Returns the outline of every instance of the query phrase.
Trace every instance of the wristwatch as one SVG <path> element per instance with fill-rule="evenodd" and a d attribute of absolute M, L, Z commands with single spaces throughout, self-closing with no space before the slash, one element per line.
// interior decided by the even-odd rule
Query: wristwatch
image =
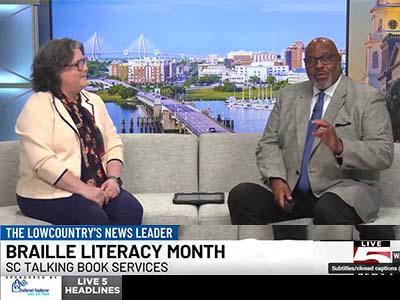
<path fill-rule="evenodd" d="M 108 176 L 107 179 L 111 179 L 117 182 L 120 188 L 123 184 L 123 182 L 121 178 L 116 176 Z"/>

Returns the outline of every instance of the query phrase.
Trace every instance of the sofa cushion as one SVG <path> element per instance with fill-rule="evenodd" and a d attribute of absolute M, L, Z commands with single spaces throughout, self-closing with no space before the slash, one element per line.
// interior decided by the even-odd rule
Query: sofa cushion
<path fill-rule="evenodd" d="M 223 204 L 206 204 L 199 206 L 199 225 L 231 225 L 229 210 L 227 203 L 227 199 L 228 193 L 225 193 L 225 200 Z"/>
<path fill-rule="evenodd" d="M 273 240 L 274 238 L 272 225 L 240 225 L 239 228 L 239 239 L 248 239 L 267 240 Z"/>
<path fill-rule="evenodd" d="M 15 141 L 11 141 L 9 142 L 1 142 L 0 147 L 0 170 L 1 168 L 0 177 L 0 207 L 3 206 L 16 205 L 16 187 L 19 175 L 18 167 L 19 163 L 19 142 Z"/>
<path fill-rule="evenodd" d="M 374 221 L 366 224 L 371 225 L 400 225 L 400 207 L 392 206 L 381 206 L 378 213 L 378 218 Z"/>
<path fill-rule="evenodd" d="M 6 225 L 49 225 L 50 223 L 35 219 L 24 216 L 20 211 L 18 206 L 16 205 L 12 205 L 14 206 L 5 206 L 0 208 L 0 216 L 1 224 Z"/>
<path fill-rule="evenodd" d="M 205 134 L 200 136 L 199 141 L 199 190 L 206 192 L 227 192 L 241 182 L 248 182 L 261 183 L 261 176 L 256 164 L 255 153 L 256 145 L 261 136 L 260 134 L 229 134 Z"/>
<path fill-rule="evenodd" d="M 163 193 L 186 192 L 193 192 L 198 190 L 198 144 L 197 137 L 190 135 L 168 134 L 135 134 L 131 135 L 121 135 L 124 145 L 124 155 L 125 159 L 123 173 L 124 187 L 132 193 Z"/>
<path fill-rule="evenodd" d="M 238 225 L 183 225 L 179 227 L 179 239 L 184 240 L 238 240 Z"/>
<path fill-rule="evenodd" d="M 317 241 L 320 240 L 353 240 L 353 231 L 354 225 L 314 225 L 312 224 L 308 226 L 308 239 Z"/>
<path fill-rule="evenodd" d="M 313 240 L 352 240 L 353 229 L 353 225 L 312 225 L 312 220 L 304 218 L 296 220 L 277 223 L 274 223 L 274 225 L 307 225 L 308 239 Z M 273 229 L 271 225 L 239 225 L 239 239 L 253 238 L 260 240 L 274 240 Z"/>
<path fill-rule="evenodd" d="M 280 225 L 308 225 L 313 224 L 313 219 L 311 218 L 301 218 L 297 219 L 284 221 L 276 222 L 273 224 Z"/>
<path fill-rule="evenodd" d="M 143 224 L 167 224 L 190 225 L 198 225 L 198 211 L 197 206 L 191 205 L 177 205 L 172 203 L 173 195 L 175 194 L 171 193 L 139 194 L 135 193 L 134 196 L 140 201 L 144 209 Z"/>

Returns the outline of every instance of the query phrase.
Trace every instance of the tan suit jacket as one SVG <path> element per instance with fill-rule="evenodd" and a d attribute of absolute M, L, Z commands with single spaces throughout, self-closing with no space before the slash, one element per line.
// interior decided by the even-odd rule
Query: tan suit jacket
<path fill-rule="evenodd" d="M 39 92 L 34 94 L 29 98 L 17 120 L 15 129 L 20 139 L 20 162 L 19 169 L 20 175 L 16 191 L 18 195 L 29 198 L 50 199 L 72 196 L 72 193 L 59 189 L 54 185 L 64 173 L 68 169 L 79 179 L 81 175 L 81 148 L 79 140 L 79 133 L 71 117 L 60 100 L 48 92 Z M 83 90 L 81 93 L 83 106 L 93 115 L 96 123 L 102 133 L 105 149 L 105 155 L 102 159 L 104 168 L 109 160 L 116 159 L 123 161 L 123 145 L 110 118 L 101 97 Z"/>
<path fill-rule="evenodd" d="M 309 164 L 309 175 L 312 191 L 318 197 L 327 192 L 331 192 L 337 195 L 354 208 L 365 223 L 376 217 L 379 208 L 380 196 L 378 183 L 379 179 L 379 171 L 390 167 L 393 160 L 394 150 L 391 123 L 383 95 L 370 87 L 356 82 L 343 75 L 323 118 L 333 125 L 350 123 L 350 125 L 336 128 L 337 136 L 343 140 L 343 161 L 340 165 L 331 150 L 317 138 L 314 141 L 313 148 Z M 310 115 L 312 96 L 312 83 L 308 81 L 285 88 L 280 91 L 276 104 L 270 116 L 263 135 L 257 146 L 256 153 L 258 167 L 267 185 L 270 177 L 279 177 L 285 180 L 293 190 L 298 180 L 306 137 L 307 125 Z"/>

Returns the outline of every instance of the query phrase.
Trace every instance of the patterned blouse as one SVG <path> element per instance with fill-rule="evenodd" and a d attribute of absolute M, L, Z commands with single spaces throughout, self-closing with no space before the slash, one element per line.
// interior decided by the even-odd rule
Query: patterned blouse
<path fill-rule="evenodd" d="M 81 161 L 81 180 L 89 185 L 99 187 L 103 184 L 106 179 L 106 174 L 103 167 L 101 159 L 105 154 L 103 138 L 101 133 L 95 122 L 93 115 L 84 107 L 81 105 L 82 101 L 80 93 L 76 102 L 74 102 L 69 99 L 63 94 L 61 100 L 75 124 L 78 130 L 81 147 L 82 160 Z"/>

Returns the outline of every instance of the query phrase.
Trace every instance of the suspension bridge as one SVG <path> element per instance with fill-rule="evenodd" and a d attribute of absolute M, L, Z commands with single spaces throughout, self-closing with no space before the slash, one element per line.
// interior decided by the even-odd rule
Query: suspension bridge
<path fill-rule="evenodd" d="M 142 33 L 138 38 L 131 42 L 127 44 L 125 48 L 120 50 L 109 50 L 113 48 L 111 47 L 107 41 L 96 32 L 88 39 L 84 43 L 85 51 L 86 56 L 91 60 L 112 59 L 143 59 L 147 57 L 168 58 L 183 58 L 189 56 L 188 54 L 180 53 L 168 53 L 162 52 Z"/>

